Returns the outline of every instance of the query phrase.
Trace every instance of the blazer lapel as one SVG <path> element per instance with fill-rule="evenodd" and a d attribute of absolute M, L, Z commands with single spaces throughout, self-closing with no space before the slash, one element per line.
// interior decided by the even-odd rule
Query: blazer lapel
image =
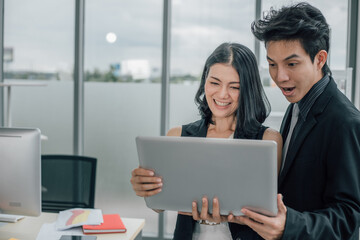
<path fill-rule="evenodd" d="M 292 140 L 290 144 L 288 149 L 284 167 L 280 174 L 279 179 L 279 186 L 283 181 L 295 158 L 302 144 L 306 137 L 314 126 L 315 126 L 317 122 L 314 116 L 309 114 L 307 117 L 306 121 L 298 131 L 298 133 L 296 137 L 297 138 Z"/>
<path fill-rule="evenodd" d="M 280 131 L 281 136 L 282 134 L 283 141 L 283 145 L 285 142 L 285 136 L 287 136 L 289 130 L 289 126 L 291 121 L 291 117 L 290 113 L 292 112 L 293 104 L 290 104 L 287 109 L 283 118 L 283 120 L 281 124 Z M 283 171 L 281 171 L 278 177 L 278 185 L 279 185 L 281 173 Z M 283 160 L 283 155 L 282 158 Z M 282 167 L 282 162 L 281 165 Z"/>
<path fill-rule="evenodd" d="M 315 102 L 308 114 L 306 119 L 302 126 L 299 130 L 295 140 L 290 143 L 287 154 L 284 167 L 280 174 L 278 181 L 279 188 L 284 181 L 284 180 L 292 164 L 295 159 L 297 154 L 300 149 L 302 144 L 305 140 L 307 136 L 310 132 L 312 128 L 314 128 L 317 123 L 316 117 L 323 112 L 337 88 L 336 84 L 331 78 L 330 82 L 323 92 Z M 283 131 L 287 131 L 290 120 L 289 113 L 289 107 L 285 116 L 284 115 L 285 124 L 282 124 L 281 128 L 281 132 L 284 137 Z"/>
<path fill-rule="evenodd" d="M 291 118 L 290 114 L 292 111 L 293 104 L 290 104 L 287 109 L 283 118 L 283 120 L 280 128 L 280 132 L 283 138 L 285 137 L 283 136 L 286 136 L 288 131 Z"/>

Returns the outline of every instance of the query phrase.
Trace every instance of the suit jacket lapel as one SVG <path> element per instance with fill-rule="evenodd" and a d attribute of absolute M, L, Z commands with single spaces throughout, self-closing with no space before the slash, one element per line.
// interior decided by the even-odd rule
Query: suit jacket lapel
<path fill-rule="evenodd" d="M 280 131 L 281 134 L 283 139 L 283 143 L 285 143 L 285 138 L 287 135 L 289 130 L 289 126 L 291 122 L 291 115 L 292 109 L 294 104 L 290 104 L 287 109 L 284 116 L 283 120 L 281 124 Z M 281 174 L 283 171 L 281 171 L 278 177 L 278 186 L 280 182 L 280 178 Z M 282 147 L 284 147 L 283 145 Z M 283 156 L 282 157 L 283 159 Z"/>
<path fill-rule="evenodd" d="M 316 117 L 323 112 L 329 101 L 337 88 L 335 83 L 331 78 L 330 82 L 323 92 L 315 102 L 309 112 L 305 121 L 302 126 L 299 130 L 295 140 L 290 143 L 285 161 L 284 167 L 280 174 L 278 181 L 279 188 L 283 182 L 286 176 L 302 144 L 311 130 L 317 123 Z M 284 138 L 284 131 L 286 132 L 290 123 L 290 107 L 289 107 L 284 117 L 284 120 L 281 126 L 280 131 Z"/>
<path fill-rule="evenodd" d="M 307 117 L 306 121 L 298 131 L 296 138 L 297 139 L 292 139 L 288 149 L 284 167 L 280 174 L 279 181 L 279 185 L 282 183 L 296 156 L 300 148 L 306 137 L 314 126 L 315 126 L 317 122 L 314 116 L 309 113 Z"/>
<path fill-rule="evenodd" d="M 292 110 L 293 104 L 290 104 L 287 109 L 283 118 L 283 120 L 280 128 L 280 132 L 284 139 L 284 136 L 286 136 L 288 131 L 291 119 L 290 112 L 291 114 Z"/>

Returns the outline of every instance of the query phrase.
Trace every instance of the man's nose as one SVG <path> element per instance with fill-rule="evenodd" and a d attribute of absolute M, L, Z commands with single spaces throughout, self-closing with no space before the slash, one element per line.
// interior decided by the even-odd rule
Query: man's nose
<path fill-rule="evenodd" d="M 276 77 L 275 81 L 276 80 L 278 82 L 284 82 L 289 80 L 289 76 L 288 71 L 284 68 L 282 67 L 278 67 Z"/>

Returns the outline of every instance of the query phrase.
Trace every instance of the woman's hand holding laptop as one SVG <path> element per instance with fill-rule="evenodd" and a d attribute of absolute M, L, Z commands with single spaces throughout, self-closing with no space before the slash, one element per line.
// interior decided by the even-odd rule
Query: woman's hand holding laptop
<path fill-rule="evenodd" d="M 154 176 L 155 174 L 153 171 L 142 168 L 137 168 L 132 171 L 132 176 L 130 181 L 134 190 L 137 196 L 146 197 L 152 196 L 160 192 L 161 192 L 163 183 L 162 184 L 162 179 L 159 177 Z"/>
<path fill-rule="evenodd" d="M 147 197 L 152 196 L 162 191 L 162 179 L 159 177 L 154 177 L 155 173 L 153 171 L 142 168 L 138 168 L 134 169 L 132 172 L 132 176 L 130 181 L 132 185 L 133 189 L 138 196 L 143 197 Z M 164 210 L 156 209 L 152 209 L 156 212 L 161 212 Z"/>

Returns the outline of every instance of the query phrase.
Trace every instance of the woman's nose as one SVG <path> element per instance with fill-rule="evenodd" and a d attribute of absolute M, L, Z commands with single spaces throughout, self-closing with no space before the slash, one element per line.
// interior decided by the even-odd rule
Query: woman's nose
<path fill-rule="evenodd" d="M 219 94 L 219 97 L 224 98 L 226 98 L 228 95 L 228 90 L 226 86 L 222 86 L 224 87 L 221 87 Z"/>

